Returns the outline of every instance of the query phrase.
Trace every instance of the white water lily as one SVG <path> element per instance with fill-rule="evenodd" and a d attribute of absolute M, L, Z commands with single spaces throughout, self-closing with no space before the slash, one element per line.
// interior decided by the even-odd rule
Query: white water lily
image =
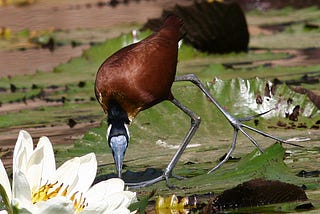
<path fill-rule="evenodd" d="M 0 161 L 0 183 L 6 193 L 8 200 L 6 211 L 0 211 L 0 214 L 5 213 L 36 213 L 82 213 L 130 213 L 128 206 L 137 199 L 135 192 L 124 191 L 124 182 L 120 179 L 116 178 L 101 182 L 90 187 L 96 175 L 97 163 L 94 152 L 81 157 L 74 158 L 66 162 L 56 169 L 54 154 L 51 143 L 47 137 L 41 137 L 35 149 L 33 149 L 33 142 L 29 133 L 25 131 L 20 131 L 13 155 L 13 176 L 12 189 L 11 191 L 10 183 L 1 160 Z"/>

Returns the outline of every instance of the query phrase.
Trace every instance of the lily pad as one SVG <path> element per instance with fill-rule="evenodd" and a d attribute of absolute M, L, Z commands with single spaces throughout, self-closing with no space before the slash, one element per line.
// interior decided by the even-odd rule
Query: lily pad
<path fill-rule="evenodd" d="M 219 192 L 237 185 L 243 182 L 248 181 L 254 178 L 263 178 L 269 180 L 277 180 L 298 185 L 306 185 L 308 190 L 309 183 L 310 181 L 310 188 L 315 180 L 313 179 L 302 179 L 289 170 L 283 161 L 285 150 L 279 142 L 267 148 L 264 153 L 262 153 L 256 149 L 244 157 L 239 162 L 226 165 L 228 166 L 223 167 L 211 174 L 204 174 L 180 181 L 173 181 L 174 184 L 185 188 L 183 192 L 192 194 L 194 192 L 200 193 L 215 192 Z M 175 173 L 179 174 L 178 171 Z"/>
<path fill-rule="evenodd" d="M 216 198 L 215 204 L 217 209 L 221 209 L 219 206 L 219 200 L 224 203 L 223 209 L 231 208 L 233 212 L 260 213 L 269 212 L 273 212 L 279 208 L 285 212 L 294 212 L 296 208 L 309 202 L 302 203 L 301 201 L 308 200 L 307 196 L 300 187 L 304 186 L 309 193 L 319 189 L 319 178 L 302 178 L 297 176 L 287 167 L 283 161 L 285 150 L 279 142 L 266 149 L 265 154 L 255 150 L 241 159 L 239 162 L 229 164 L 223 167 L 211 174 L 204 174 L 179 181 L 171 179 L 172 184 L 177 185 L 178 189 L 169 190 L 164 187 L 164 182 L 148 188 L 143 188 L 142 192 L 150 191 L 156 187 L 158 190 L 157 194 L 163 196 L 173 194 L 180 196 L 193 195 L 196 193 L 197 200 L 199 204 L 204 203 L 213 203 Z M 226 197 L 228 191 L 238 191 L 239 195 L 248 193 L 243 190 L 244 186 L 250 187 L 249 190 L 255 189 L 256 193 L 260 195 L 259 191 L 263 191 L 269 188 L 270 193 L 274 191 L 273 196 L 266 194 L 259 197 L 263 197 L 262 203 L 248 205 L 246 199 L 240 199 L 245 202 L 240 210 L 240 205 L 238 202 L 235 211 L 235 204 L 226 207 L 228 201 L 231 203 Z M 318 199 L 308 197 L 312 202 L 312 206 L 307 209 L 316 208 L 320 206 Z M 207 194 L 213 192 L 212 197 L 208 199 Z M 247 199 L 254 196 L 252 193 Z M 178 175 L 180 170 L 175 170 Z M 292 200 L 294 196 L 297 200 Z M 197 205 L 198 209 L 202 206 Z M 259 196 L 256 196 L 257 201 Z"/>
<path fill-rule="evenodd" d="M 267 204 L 271 204 L 287 202 L 298 201 L 304 201 L 308 199 L 306 194 L 302 188 L 295 185 L 286 183 L 284 182 L 267 180 L 259 178 L 260 179 L 255 179 L 245 182 L 225 191 L 217 197 L 214 201 L 214 206 L 220 208 L 246 207 L 255 206 L 261 206 Z"/>

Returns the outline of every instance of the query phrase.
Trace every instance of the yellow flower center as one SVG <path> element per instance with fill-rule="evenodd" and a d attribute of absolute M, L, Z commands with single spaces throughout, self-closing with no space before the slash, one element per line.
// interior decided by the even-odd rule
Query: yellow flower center
<path fill-rule="evenodd" d="M 74 193 L 69 198 L 67 195 L 69 186 L 64 186 L 63 183 L 61 185 L 57 185 L 58 181 L 54 183 L 47 183 L 42 186 L 38 189 L 32 193 L 32 203 L 35 204 L 38 202 L 42 201 L 46 201 L 50 199 L 58 196 L 62 196 L 67 198 L 73 202 L 74 210 L 76 214 L 80 213 L 88 204 L 86 203 L 86 199 L 87 198 L 83 197 L 83 193 L 79 193 L 78 191 Z"/>

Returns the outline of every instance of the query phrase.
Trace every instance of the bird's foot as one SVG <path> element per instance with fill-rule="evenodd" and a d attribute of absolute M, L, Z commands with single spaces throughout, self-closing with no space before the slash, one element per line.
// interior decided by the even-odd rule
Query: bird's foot
<path fill-rule="evenodd" d="M 164 172 L 162 175 L 156 178 L 150 180 L 134 183 L 126 183 L 127 186 L 131 188 L 140 188 L 152 185 L 158 182 L 165 180 L 166 182 L 166 186 L 171 189 L 177 188 L 177 186 L 173 185 L 170 184 L 169 179 L 170 177 L 175 178 L 179 180 L 185 179 L 185 178 L 180 176 L 174 175 L 170 172 Z"/>
<path fill-rule="evenodd" d="M 170 177 L 174 178 L 178 180 L 180 180 L 187 179 L 185 177 L 173 174 L 172 173 Z"/>
<path fill-rule="evenodd" d="M 169 177 L 170 177 L 174 178 L 178 180 L 182 180 L 186 178 L 184 177 L 173 174 L 171 173 L 173 172 L 169 172 L 168 174 L 167 172 L 167 176 L 164 172 L 164 176 L 166 181 L 166 186 L 170 189 L 175 189 L 179 187 L 175 185 L 171 185 L 169 181 Z"/>
<path fill-rule="evenodd" d="M 243 123 L 243 122 L 252 120 L 253 119 L 261 116 L 268 113 L 275 109 L 271 109 L 262 113 L 244 118 L 236 118 L 232 116 L 228 113 L 226 113 L 226 116 L 231 124 L 234 128 L 235 133 L 236 132 L 240 131 L 241 132 L 257 147 L 259 151 L 263 153 L 264 152 L 263 150 L 258 144 L 255 139 L 244 130 L 245 129 L 252 130 L 250 131 L 255 132 L 263 136 L 277 141 L 283 143 L 295 146 L 302 147 L 301 145 L 294 144 L 286 141 L 286 140 L 280 138 L 267 133 L 259 130 Z M 235 138 L 234 141 L 236 140 Z"/>
<path fill-rule="evenodd" d="M 158 177 L 150 180 L 140 182 L 132 183 L 130 182 L 125 184 L 129 187 L 132 188 L 140 188 L 152 185 L 163 180 L 165 180 L 165 177 L 162 175 Z"/>
<path fill-rule="evenodd" d="M 236 118 L 227 113 L 226 112 L 226 116 L 233 127 L 234 131 L 232 143 L 230 148 L 223 160 L 218 163 L 215 167 L 211 169 L 208 173 L 209 174 L 213 172 L 219 168 L 224 163 L 228 160 L 231 154 L 234 150 L 235 149 L 238 132 L 239 131 L 243 133 L 257 148 L 261 153 L 264 153 L 264 151 L 258 144 L 255 139 L 243 129 L 247 129 L 257 133 L 265 137 L 270 138 L 279 142 L 295 146 L 302 147 L 304 147 L 303 146 L 292 143 L 267 133 L 261 131 L 245 124 L 241 122 L 252 120 L 250 119 L 252 119 L 260 116 L 269 112 L 269 111 L 263 113 L 245 118 Z"/>
<path fill-rule="evenodd" d="M 303 146 L 289 142 L 288 141 L 278 137 L 272 135 L 247 125 L 242 123 L 242 122 L 251 120 L 254 118 L 260 117 L 261 116 L 273 110 L 272 108 L 271 110 L 252 116 L 244 118 L 241 118 L 237 119 L 237 123 L 234 127 L 234 128 L 239 130 L 256 146 L 262 153 L 263 151 L 253 138 L 241 128 L 245 128 L 252 131 L 257 133 L 265 137 L 278 141 L 278 142 L 294 146 L 301 147 L 303 148 Z"/>

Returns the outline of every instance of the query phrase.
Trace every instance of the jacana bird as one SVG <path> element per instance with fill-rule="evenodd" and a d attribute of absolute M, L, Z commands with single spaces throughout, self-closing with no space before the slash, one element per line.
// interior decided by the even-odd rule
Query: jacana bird
<path fill-rule="evenodd" d="M 117 171 L 119 177 L 121 177 L 124 156 L 130 140 L 130 136 L 128 126 L 140 111 L 147 109 L 163 101 L 167 100 L 171 102 L 185 113 L 191 118 L 191 126 L 182 143 L 160 177 L 140 183 L 130 183 L 126 185 L 140 187 L 150 185 L 165 179 L 169 187 L 168 178 L 172 175 L 172 171 L 200 124 L 200 117 L 194 113 L 178 101 L 173 95 L 171 91 L 171 87 L 174 81 L 190 81 L 198 86 L 225 116 L 234 128 L 234 133 L 232 145 L 224 160 L 209 172 L 210 173 L 218 168 L 228 159 L 235 147 L 237 136 L 239 130 L 253 142 L 260 151 L 263 151 L 252 137 L 242 129 L 247 128 L 260 134 L 281 142 L 285 141 L 241 123 L 251 118 L 239 119 L 235 118 L 222 108 L 196 76 L 192 74 L 176 77 L 176 71 L 178 51 L 178 43 L 180 39 L 180 35 L 179 31 L 183 24 L 182 20 L 174 14 L 167 17 L 158 31 L 141 41 L 130 45 L 119 50 L 104 61 L 97 72 L 95 84 L 95 94 L 104 111 L 107 116 L 108 127 L 106 136 L 113 155 Z"/>

